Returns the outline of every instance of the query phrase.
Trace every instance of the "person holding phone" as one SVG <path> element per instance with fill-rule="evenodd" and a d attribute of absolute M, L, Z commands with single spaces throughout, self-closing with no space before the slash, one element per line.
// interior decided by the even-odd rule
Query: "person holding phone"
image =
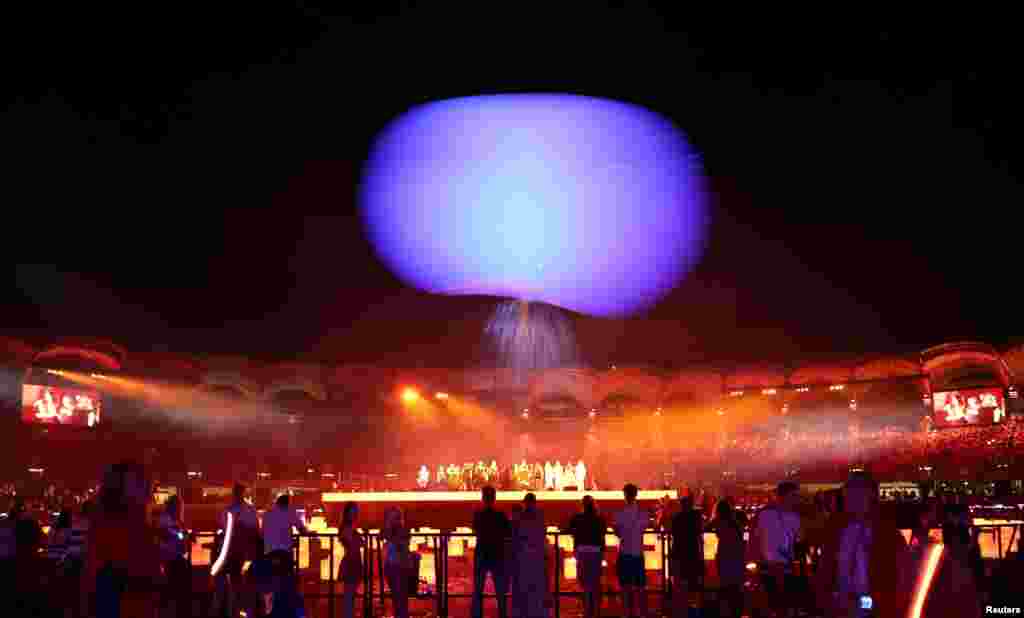
<path fill-rule="evenodd" d="M 160 557 L 167 583 L 166 602 L 174 607 L 175 615 L 186 617 L 190 613 L 191 567 L 187 559 L 188 548 L 193 536 L 185 528 L 183 521 L 181 503 L 177 495 L 172 495 L 166 501 L 164 510 L 159 517 L 159 543 Z"/>
<path fill-rule="evenodd" d="M 843 512 L 836 514 L 830 521 L 814 583 L 819 607 L 826 609 L 826 615 L 855 618 L 905 618 L 910 607 L 918 571 L 913 566 L 905 541 L 895 523 L 883 517 L 879 508 L 879 485 L 865 473 L 853 473 L 843 487 Z"/>

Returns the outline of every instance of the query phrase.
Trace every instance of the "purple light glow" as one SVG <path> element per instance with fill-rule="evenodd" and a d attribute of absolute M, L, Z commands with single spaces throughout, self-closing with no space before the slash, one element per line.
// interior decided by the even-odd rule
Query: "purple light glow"
<path fill-rule="evenodd" d="M 449 100 L 416 107 L 393 122 L 377 139 L 365 168 L 360 199 L 368 234 L 382 260 L 406 283 L 432 293 L 489 295 L 544 302 L 578 312 L 600 316 L 620 316 L 640 311 L 656 303 L 696 264 L 704 249 L 706 212 L 702 178 L 691 162 L 694 154 L 679 131 L 665 119 L 642 108 L 613 101 L 566 95 L 501 95 Z"/>

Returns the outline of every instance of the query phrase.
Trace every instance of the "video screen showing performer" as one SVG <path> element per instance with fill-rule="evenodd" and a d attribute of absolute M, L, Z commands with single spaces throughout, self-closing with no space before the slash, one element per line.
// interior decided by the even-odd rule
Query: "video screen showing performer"
<path fill-rule="evenodd" d="M 36 424 L 61 425 L 92 427 L 100 424 L 101 400 L 97 392 L 40 385 L 23 385 L 22 422 Z"/>
<path fill-rule="evenodd" d="M 934 393 L 932 397 L 933 403 L 933 423 L 936 428 L 957 427 L 980 425 L 989 425 L 1001 423 L 1005 416 L 1005 403 L 1001 389 L 973 389 L 965 390 Z"/>

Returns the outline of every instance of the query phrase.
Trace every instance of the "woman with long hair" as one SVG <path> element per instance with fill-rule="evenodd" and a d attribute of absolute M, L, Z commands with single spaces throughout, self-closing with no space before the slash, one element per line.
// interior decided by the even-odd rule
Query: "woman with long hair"
<path fill-rule="evenodd" d="M 726 606 L 721 615 L 738 617 L 742 615 L 744 607 L 743 585 L 745 576 L 745 542 L 743 536 L 743 525 L 729 499 L 722 499 L 717 503 L 715 517 L 709 528 L 718 538 L 717 551 L 715 559 L 720 581 L 721 592 L 720 597 Z"/>
<path fill-rule="evenodd" d="M 403 513 L 399 507 L 390 507 L 385 514 L 384 523 L 381 534 L 386 543 L 384 565 L 385 576 L 392 594 L 395 618 L 408 618 L 408 583 L 412 560 L 409 551 L 411 536 L 409 531 L 405 524 Z"/>
<path fill-rule="evenodd" d="M 191 566 L 187 560 L 188 546 L 191 540 L 191 535 L 184 527 L 182 503 L 177 495 L 172 495 L 167 500 L 159 517 L 159 537 L 160 557 L 167 580 L 167 601 L 174 606 L 177 615 L 187 616 L 190 612 L 191 579 L 192 575 Z"/>
<path fill-rule="evenodd" d="M 363 573 L 362 559 L 361 552 L 364 547 L 364 541 L 356 528 L 359 510 L 357 504 L 353 502 L 347 502 L 344 507 L 341 529 L 341 537 L 344 553 L 341 566 L 344 590 L 343 595 L 343 618 L 354 618 L 355 612 L 355 598 Z"/>
<path fill-rule="evenodd" d="M 142 466 L 134 463 L 121 463 L 113 466 L 107 470 L 100 495 L 100 510 L 90 528 L 84 576 L 82 582 L 86 594 L 95 593 L 95 617 L 100 618 L 127 616 L 150 616 L 155 612 L 159 596 L 160 563 L 155 534 L 147 521 L 146 508 L 151 496 L 151 485 Z"/>

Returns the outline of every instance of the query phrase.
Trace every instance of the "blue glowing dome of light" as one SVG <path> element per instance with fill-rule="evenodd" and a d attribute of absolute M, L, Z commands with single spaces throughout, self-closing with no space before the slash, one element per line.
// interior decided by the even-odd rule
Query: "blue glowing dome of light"
<path fill-rule="evenodd" d="M 489 295 L 544 302 L 589 315 L 621 316 L 648 308 L 669 292 L 700 258 L 705 242 L 706 208 L 702 177 L 692 161 L 694 154 L 680 131 L 664 118 L 643 108 L 614 101 L 575 96 L 538 94 L 483 96 L 442 101 L 417 107 L 395 120 L 377 137 L 363 174 L 360 201 L 367 232 L 381 259 L 406 283 L 431 293 Z"/>

